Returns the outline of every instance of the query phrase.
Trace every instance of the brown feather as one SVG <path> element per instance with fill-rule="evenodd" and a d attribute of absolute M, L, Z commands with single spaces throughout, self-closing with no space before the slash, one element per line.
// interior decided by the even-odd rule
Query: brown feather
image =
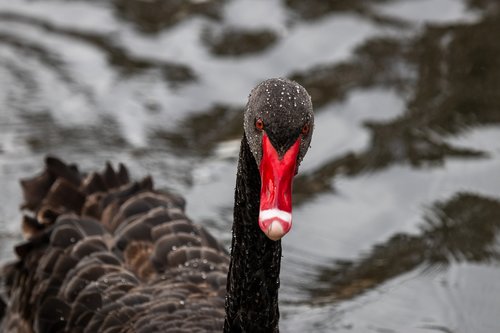
<path fill-rule="evenodd" d="M 22 225 L 27 241 L 17 246 L 18 261 L 4 268 L 5 285 L 10 302 L 4 306 L 5 317 L 1 329 L 5 332 L 33 332 L 32 327 L 38 332 L 203 332 L 222 331 L 224 316 L 224 295 L 229 259 L 226 250 L 204 229 L 191 223 L 184 213 L 185 202 L 182 197 L 154 190 L 152 179 L 147 177 L 138 182 L 131 181 L 126 167 L 120 164 L 117 171 L 108 163 L 102 173 L 92 172 L 87 175 L 81 174 L 76 166 L 67 164 L 54 157 L 47 157 L 45 170 L 39 175 L 21 182 L 25 200 L 23 207 L 31 209 L 34 217 L 25 216 Z"/>

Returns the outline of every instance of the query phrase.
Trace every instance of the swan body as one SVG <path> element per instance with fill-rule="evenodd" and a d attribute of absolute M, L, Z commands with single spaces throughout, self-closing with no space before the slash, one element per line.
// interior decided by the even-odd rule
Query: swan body
<path fill-rule="evenodd" d="M 186 216 L 184 198 L 154 189 L 152 178 L 132 181 L 124 164 L 114 169 L 109 163 L 103 172 L 82 173 L 76 165 L 68 164 L 55 157 L 46 158 L 44 172 L 34 177 L 21 181 L 25 200 L 23 208 L 29 213 L 23 217 L 22 228 L 27 240 L 14 248 L 19 259 L 2 268 L 1 279 L 4 286 L 0 301 L 0 331 L 8 333 L 76 332 L 138 332 L 279 332 L 278 292 L 281 251 L 280 239 L 291 229 L 291 189 L 292 179 L 310 143 L 313 125 L 311 100 L 305 89 L 296 83 L 285 79 L 269 79 L 252 90 L 245 112 L 244 128 L 237 173 L 232 244 L 230 255 L 202 226 L 195 224 Z"/>

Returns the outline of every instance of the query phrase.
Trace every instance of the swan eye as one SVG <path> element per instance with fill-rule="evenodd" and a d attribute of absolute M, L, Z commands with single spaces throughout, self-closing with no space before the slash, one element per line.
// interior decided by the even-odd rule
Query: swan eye
<path fill-rule="evenodd" d="M 310 130 L 310 126 L 309 123 L 308 123 L 304 124 L 304 125 L 301 132 L 303 134 L 301 135 L 306 135 L 308 134 Z"/>
<path fill-rule="evenodd" d="M 255 127 L 260 131 L 262 131 L 264 128 L 264 124 L 261 118 L 258 118 L 255 123 Z"/>

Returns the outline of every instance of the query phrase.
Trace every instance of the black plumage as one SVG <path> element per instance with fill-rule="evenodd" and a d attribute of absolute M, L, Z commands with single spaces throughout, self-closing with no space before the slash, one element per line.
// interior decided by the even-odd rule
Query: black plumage
<path fill-rule="evenodd" d="M 23 207 L 32 213 L 23 218 L 22 227 L 28 240 L 15 247 L 19 260 L 5 266 L 1 272 L 4 294 L 0 305 L 1 331 L 6 333 L 57 332 L 221 332 L 278 332 L 278 298 L 281 243 L 270 239 L 258 228 L 260 181 L 258 168 L 262 154 L 259 140 L 249 128 L 256 117 L 262 117 L 269 123 L 274 122 L 273 140 L 288 145 L 300 135 L 299 130 L 306 121 L 312 128 L 312 106 L 306 91 L 296 83 L 282 79 L 273 79 L 264 82 L 252 91 L 245 115 L 245 134 L 242 138 L 236 185 L 232 248 L 230 255 L 202 226 L 192 223 L 184 212 L 185 203 L 182 197 L 154 189 L 153 180 L 147 177 L 139 181 L 131 181 L 126 167 L 120 164 L 116 170 L 108 163 L 103 172 L 81 173 L 76 165 L 70 165 L 54 157 L 47 157 L 44 170 L 40 175 L 21 181 L 25 200 Z M 295 110 L 280 111 L 281 91 L 294 92 L 303 103 Z M 297 162 L 303 158 L 310 141 L 310 136 L 303 139 Z M 267 92 L 269 85 L 283 87 L 270 96 Z M 272 102 L 266 110 L 258 108 L 266 98 Z M 277 151 L 286 151 L 287 147 L 278 146 Z"/>

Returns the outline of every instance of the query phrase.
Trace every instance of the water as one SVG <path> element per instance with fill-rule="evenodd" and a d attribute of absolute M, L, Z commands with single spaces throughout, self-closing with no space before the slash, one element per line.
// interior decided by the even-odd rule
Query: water
<path fill-rule="evenodd" d="M 158 187 L 181 193 L 188 199 L 188 216 L 207 226 L 225 245 L 229 243 L 237 152 L 242 129 L 242 110 L 251 87 L 270 76 L 287 76 L 302 83 L 312 95 L 316 113 L 316 127 L 312 144 L 295 184 L 294 227 L 284 241 L 281 292 L 281 329 L 285 332 L 500 332 L 499 236 L 500 228 L 500 59 L 500 6 L 496 0 L 251 1 L 247 0 L 163 1 L 22 1 L 0 0 L 0 245 L 0 259 L 12 259 L 11 246 L 20 239 L 18 208 L 21 198 L 18 180 L 40 169 L 44 155 L 51 153 L 81 164 L 84 169 L 101 168 L 106 160 L 127 162 L 135 176 L 153 175 Z"/>

